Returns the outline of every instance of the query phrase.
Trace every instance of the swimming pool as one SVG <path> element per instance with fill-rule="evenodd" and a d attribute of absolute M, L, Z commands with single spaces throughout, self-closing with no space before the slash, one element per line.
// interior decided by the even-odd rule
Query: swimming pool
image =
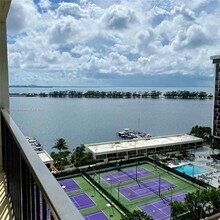
<path fill-rule="evenodd" d="M 173 168 L 178 171 L 186 174 L 190 176 L 192 176 L 206 172 L 207 172 L 207 170 L 201 167 L 191 164 L 188 164 L 180 166 Z"/>

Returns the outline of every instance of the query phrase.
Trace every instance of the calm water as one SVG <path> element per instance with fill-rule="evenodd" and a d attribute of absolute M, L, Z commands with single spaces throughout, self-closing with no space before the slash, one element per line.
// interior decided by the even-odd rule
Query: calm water
<path fill-rule="evenodd" d="M 34 136 L 44 145 L 44 149 L 50 152 L 53 145 L 56 139 L 62 137 L 66 139 L 71 150 L 81 144 L 118 140 L 116 133 L 126 128 L 133 130 L 139 130 L 155 136 L 162 135 L 184 133 L 189 132 L 192 126 L 196 125 L 207 126 L 211 126 L 212 114 L 212 100 L 178 100 L 156 99 L 90 99 L 82 98 L 78 99 L 62 98 L 19 97 L 11 97 L 10 101 L 12 117 L 25 135 Z M 11 88 L 10 90 L 14 92 L 30 92 L 53 91 L 58 89 L 52 88 L 46 89 L 42 88 L 38 89 L 20 88 Z M 121 90 L 132 91 L 150 91 L 155 88 L 142 89 L 136 88 L 132 90 L 127 88 Z M 195 91 L 206 91 L 211 93 L 211 89 L 200 89 L 196 88 Z M 164 90 L 157 88 L 157 90 L 163 91 L 178 90 L 173 88 Z M 113 91 L 113 88 L 108 88 L 108 90 Z M 67 90 L 65 88 L 59 90 Z M 86 88 L 84 91 L 90 89 Z M 99 88 L 98 90 L 105 90 Z M 84 90 L 79 88 L 78 90 Z M 179 90 L 183 90 L 181 87 Z"/>

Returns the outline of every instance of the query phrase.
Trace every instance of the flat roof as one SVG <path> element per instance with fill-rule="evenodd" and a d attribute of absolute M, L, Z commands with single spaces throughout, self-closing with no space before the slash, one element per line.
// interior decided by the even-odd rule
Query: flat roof
<path fill-rule="evenodd" d="M 53 160 L 49 154 L 45 151 L 36 151 L 38 155 L 45 164 L 51 163 Z"/>
<path fill-rule="evenodd" d="M 185 134 L 180 134 L 182 135 L 168 136 L 163 136 L 150 138 L 136 139 L 129 140 L 123 141 L 118 141 L 101 143 L 91 144 L 86 144 L 85 147 L 89 149 L 93 154 L 97 155 L 101 155 L 104 153 L 108 153 L 123 152 L 129 150 L 144 149 L 149 148 L 147 149 L 154 148 L 165 147 L 165 146 L 182 144 L 186 143 L 203 142 L 203 139 L 191 135 Z"/>
<path fill-rule="evenodd" d="M 211 56 L 210 59 L 212 60 L 216 59 L 220 59 L 220 55 L 214 55 L 216 56 Z"/>
<path fill-rule="evenodd" d="M 213 60 L 213 65 L 215 63 L 219 63 L 220 61 L 220 55 L 215 55 L 217 56 L 211 56 L 210 59 Z"/>

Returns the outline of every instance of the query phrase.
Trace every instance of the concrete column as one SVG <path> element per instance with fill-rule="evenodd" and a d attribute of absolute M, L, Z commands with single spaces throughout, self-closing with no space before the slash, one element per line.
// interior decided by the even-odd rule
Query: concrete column
<path fill-rule="evenodd" d="M 9 97 L 8 72 L 8 66 L 7 47 L 7 39 L 6 26 L 6 22 L 2 23 L 0 23 L 0 107 L 5 109 L 9 109 Z"/>
<path fill-rule="evenodd" d="M 7 48 L 7 39 L 6 26 L 6 22 L 0 22 L 0 109 L 4 109 L 2 108 L 9 110 L 9 97 L 8 78 L 8 67 Z M 2 135 L 1 128 L 1 116 L 0 118 L 0 170 L 1 172 L 3 168 L 2 165 L 2 140 L 1 133 Z"/>

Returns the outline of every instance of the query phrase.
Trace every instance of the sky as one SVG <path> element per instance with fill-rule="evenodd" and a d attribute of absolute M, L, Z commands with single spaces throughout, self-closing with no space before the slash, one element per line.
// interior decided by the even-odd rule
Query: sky
<path fill-rule="evenodd" d="M 179 0 L 82 0 L 75 1 L 71 0 L 62 1 L 57 0 L 12 0 L 12 2 L 7 21 L 8 31 L 8 45 L 9 81 L 10 85 L 36 85 L 79 86 L 166 86 L 212 87 L 214 68 L 209 56 L 220 55 L 220 30 L 219 26 L 220 0 L 195 0 L 191 1 Z"/>

